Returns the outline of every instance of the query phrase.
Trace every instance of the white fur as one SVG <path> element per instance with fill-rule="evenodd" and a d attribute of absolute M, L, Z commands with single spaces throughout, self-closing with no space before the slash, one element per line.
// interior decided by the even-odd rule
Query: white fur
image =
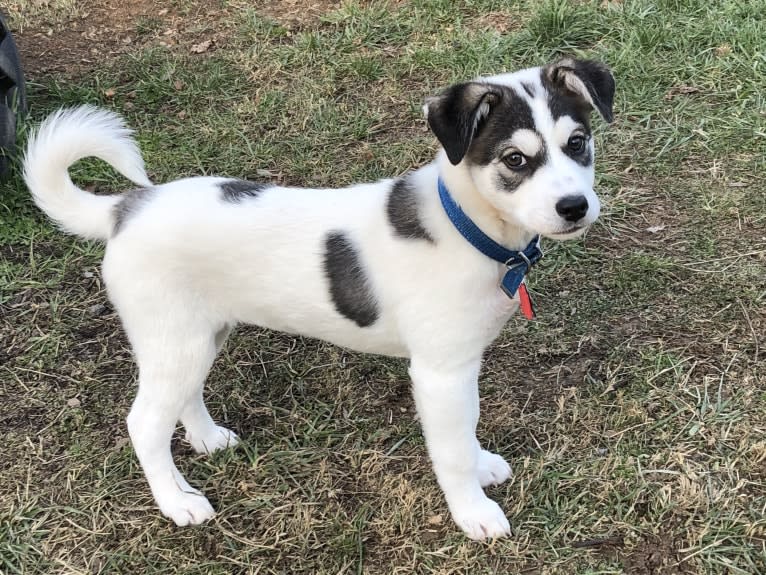
<path fill-rule="evenodd" d="M 139 150 L 131 136 L 132 131 L 126 128 L 121 118 L 109 112 L 88 106 L 72 109 L 62 109 L 50 116 L 29 140 L 24 165 L 24 178 L 38 207 L 51 217 L 65 231 L 85 238 L 105 240 L 112 232 L 112 219 L 104 217 L 119 200 L 119 196 L 98 196 L 84 191 L 74 185 L 68 175 L 68 168 L 80 159 L 92 156 L 102 159 L 131 181 L 141 186 L 152 186 L 144 170 L 144 163 Z"/>
<path fill-rule="evenodd" d="M 537 154 L 543 146 L 543 143 L 538 134 L 533 131 L 525 129 L 520 129 L 515 132 L 512 137 L 507 143 L 507 148 L 513 148 L 527 156 L 533 156 Z"/>
<path fill-rule="evenodd" d="M 483 353 L 518 306 L 498 288 L 505 267 L 483 256 L 456 231 L 439 202 L 436 177 L 440 174 L 463 209 L 489 235 L 513 249 L 523 248 L 535 233 L 555 234 L 563 227 L 554 209 L 557 198 L 576 189 L 591 198 L 593 174 L 558 156 L 529 189 L 503 196 L 489 180 L 493 167 L 472 172 L 463 163 L 453 166 L 442 151 L 435 161 L 410 174 L 409 181 L 418 195 L 422 222 L 435 241 L 405 239 L 394 233 L 385 213 L 391 181 L 322 190 L 274 187 L 238 204 L 222 202 L 219 184 L 225 179 L 209 177 L 191 178 L 155 186 L 145 204 L 113 235 L 113 210 L 120 197 L 91 195 L 73 185 L 66 171 L 75 160 L 90 155 L 101 158 L 140 186 L 151 186 L 136 147 L 122 121 L 112 113 L 85 107 L 55 113 L 30 141 L 23 173 L 39 207 L 66 230 L 80 236 L 108 240 L 102 271 L 108 293 L 122 320 L 139 364 L 139 390 L 127 421 L 133 445 L 160 510 L 179 525 L 201 523 L 215 514 L 203 495 L 189 486 L 174 465 L 169 442 L 179 419 L 195 451 L 208 452 L 237 443 L 236 434 L 214 424 L 203 403 L 203 382 L 229 329 L 239 322 L 320 338 L 356 350 L 409 358 L 415 399 L 434 470 L 456 523 L 473 539 L 508 535 L 510 526 L 500 507 L 485 496 L 482 487 L 507 480 L 512 470 L 501 456 L 482 450 L 475 434 L 479 413 L 478 377 Z M 358 248 L 381 314 L 372 326 L 362 328 L 335 311 L 323 266 L 324 238 L 332 230 L 346 231 Z M 539 129 L 548 143 L 561 141 L 567 128 L 553 122 L 541 99 L 531 101 Z M 534 81 L 539 71 L 499 77 L 503 82 Z"/>

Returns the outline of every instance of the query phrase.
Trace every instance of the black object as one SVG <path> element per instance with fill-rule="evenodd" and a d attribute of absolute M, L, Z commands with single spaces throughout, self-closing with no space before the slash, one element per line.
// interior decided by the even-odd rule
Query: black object
<path fill-rule="evenodd" d="M 17 115 L 26 111 L 26 102 L 25 85 L 18 52 L 10 31 L 1 13 L 0 16 L 0 178 L 4 175 L 8 169 L 9 159 L 15 148 Z"/>

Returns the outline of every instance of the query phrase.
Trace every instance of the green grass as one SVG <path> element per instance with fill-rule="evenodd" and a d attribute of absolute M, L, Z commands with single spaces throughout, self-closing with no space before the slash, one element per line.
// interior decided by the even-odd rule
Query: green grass
<path fill-rule="evenodd" d="M 482 380 L 481 440 L 513 462 L 515 476 L 490 492 L 514 524 L 514 537 L 489 544 L 470 543 L 454 528 L 427 461 L 402 361 L 348 352 L 319 342 L 241 327 L 218 360 L 208 383 L 208 404 L 215 417 L 241 433 L 242 447 L 207 458 L 196 456 L 180 439 L 173 445 L 181 471 L 208 495 L 220 513 L 212 523 L 193 529 L 174 529 L 154 507 L 123 426 L 136 381 L 130 351 L 98 277 L 101 248 L 54 231 L 31 203 L 18 174 L 4 184 L 0 205 L 0 408 L 5 465 L 0 468 L 0 573 L 548 573 L 577 574 L 766 573 L 766 198 L 765 1 L 505 2 L 490 0 L 348 3 L 296 24 L 276 21 L 250 2 L 221 2 L 220 21 L 207 27 L 193 19 L 198 2 L 180 0 L 169 5 L 194 29 L 223 30 L 213 51 L 191 55 L 187 45 L 159 46 L 165 25 L 155 10 L 138 19 L 139 39 L 129 53 L 97 65 L 74 78 L 38 77 L 30 87 L 31 118 L 20 135 L 58 106 L 90 102 L 118 109 L 135 129 L 154 181 L 211 173 L 311 186 L 331 186 L 395 175 L 429 161 L 436 148 L 419 111 L 424 98 L 451 82 L 540 63 L 565 52 L 608 61 L 617 76 L 616 122 L 608 128 L 597 122 L 598 188 L 604 203 L 603 217 L 585 239 L 569 244 L 546 243 L 548 255 L 531 279 L 540 318 L 532 324 L 514 318 L 488 353 Z M 73 171 L 78 180 L 110 191 L 127 185 L 98 162 L 83 162 Z M 69 3 L 16 16 L 26 34 L 40 18 L 48 25 L 66 17 Z"/>

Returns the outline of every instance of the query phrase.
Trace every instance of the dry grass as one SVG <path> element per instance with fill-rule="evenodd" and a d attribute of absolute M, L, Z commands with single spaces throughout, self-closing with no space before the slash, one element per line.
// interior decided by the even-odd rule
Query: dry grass
<path fill-rule="evenodd" d="M 51 24 L 59 23 L 78 16 L 87 11 L 81 2 L 74 0 L 13 0 L 4 6 L 4 10 L 14 23 L 15 28 L 23 30 L 27 25 L 37 27 L 44 22 Z"/>

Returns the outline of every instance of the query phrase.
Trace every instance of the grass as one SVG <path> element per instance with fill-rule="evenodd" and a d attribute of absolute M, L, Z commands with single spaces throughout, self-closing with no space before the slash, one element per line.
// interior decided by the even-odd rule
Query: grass
<path fill-rule="evenodd" d="M 18 175 L 5 183 L 0 201 L 0 397 L 5 465 L 0 468 L 0 573 L 546 573 L 577 574 L 766 573 L 766 260 L 764 172 L 766 165 L 766 57 L 762 44 L 766 3 L 758 1 L 506 2 L 487 0 L 349 3 L 297 22 L 281 21 L 249 2 L 219 2 L 222 19 L 204 30 L 226 30 L 212 51 L 192 55 L 185 45 L 160 46 L 164 26 L 154 10 L 140 20 L 141 40 L 126 54 L 104 61 L 75 78 L 40 77 L 30 86 L 31 126 L 58 106 L 92 102 L 120 110 L 135 129 L 155 181 L 211 172 L 311 186 L 341 185 L 400 173 L 430 160 L 436 146 L 419 113 L 422 99 L 450 82 L 544 62 L 564 52 L 601 58 L 613 66 L 618 84 L 615 125 L 598 124 L 598 180 L 605 214 L 584 241 L 546 245 L 548 255 L 532 279 L 540 319 L 532 324 L 514 318 L 488 353 L 482 380 L 481 440 L 513 462 L 515 475 L 507 484 L 490 490 L 514 524 L 514 537 L 489 544 L 470 543 L 454 528 L 428 465 L 402 361 L 352 353 L 319 342 L 240 327 L 217 362 L 207 388 L 212 414 L 242 435 L 243 447 L 207 458 L 196 456 L 180 439 L 173 445 L 181 470 L 210 497 L 220 514 L 210 525 L 177 530 L 158 515 L 127 439 L 124 421 L 136 383 L 129 348 L 104 292 L 98 269 L 102 247 L 60 235 L 33 208 Z M 75 178 L 109 191 L 126 185 L 98 162 L 82 162 Z M 72 8 L 63 1 L 16 17 L 26 34 L 40 18 L 48 28 Z M 195 14 L 196 2 L 177 0 L 170 8 L 182 17 Z"/>

